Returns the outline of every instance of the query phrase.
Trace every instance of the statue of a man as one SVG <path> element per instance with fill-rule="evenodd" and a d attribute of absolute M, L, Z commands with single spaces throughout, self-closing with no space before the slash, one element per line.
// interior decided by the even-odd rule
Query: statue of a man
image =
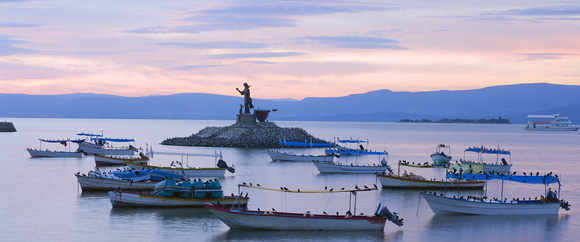
<path fill-rule="evenodd" d="M 244 87 L 245 87 L 243 91 L 240 91 L 237 87 L 236 89 L 240 94 L 244 96 L 244 113 L 250 113 L 250 108 L 254 108 L 253 103 L 252 105 L 252 100 L 250 96 L 250 91 L 249 87 L 250 87 L 247 83 L 243 83 Z"/>

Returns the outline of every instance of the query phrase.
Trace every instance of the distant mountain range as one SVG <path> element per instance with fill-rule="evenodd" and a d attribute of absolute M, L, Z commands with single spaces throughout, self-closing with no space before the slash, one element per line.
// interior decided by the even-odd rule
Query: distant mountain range
<path fill-rule="evenodd" d="M 541 83 L 494 86 L 480 89 L 451 91 L 446 90 L 423 92 L 395 92 L 388 90 L 380 90 L 340 97 L 306 98 L 302 100 L 286 99 L 253 99 L 254 107 L 264 109 L 277 109 L 277 112 L 270 112 L 269 121 L 351 121 L 374 122 L 392 122 L 404 119 L 427 119 L 436 120 L 446 118 L 476 119 L 483 118 L 487 119 L 500 117 L 509 119 L 513 123 L 525 123 L 527 114 L 550 114 L 559 113 L 570 118 L 575 124 L 580 124 L 580 85 L 563 85 Z M 0 94 L 0 117 L 7 118 L 13 117 L 32 118 L 93 118 L 148 119 L 234 120 L 243 101 L 243 97 L 198 93 L 191 93 L 134 97 L 128 97 L 100 94 L 76 93 L 78 94 L 51 95 Z"/>

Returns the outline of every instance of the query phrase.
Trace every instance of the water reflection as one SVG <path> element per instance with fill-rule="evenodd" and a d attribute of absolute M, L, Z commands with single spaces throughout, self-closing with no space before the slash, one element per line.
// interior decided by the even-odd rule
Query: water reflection
<path fill-rule="evenodd" d="M 294 241 L 298 240 L 317 241 L 383 241 L 386 239 L 384 231 L 260 231 L 238 230 L 231 229 L 217 236 L 212 240 L 217 241 L 263 241 L 286 240 L 290 240 Z M 398 231 L 393 234 L 386 235 L 391 240 L 400 239 L 402 236 L 402 231 Z"/>
<path fill-rule="evenodd" d="M 454 239 L 473 239 L 472 235 L 477 234 L 477 240 L 485 241 L 489 241 L 504 237 L 518 238 L 517 241 L 550 241 L 557 240 L 561 235 L 560 231 L 562 227 L 561 223 L 567 219 L 560 220 L 558 215 L 521 215 L 499 216 L 475 215 L 435 215 L 428 221 L 427 225 L 426 235 L 430 240 L 434 240 L 446 238 L 452 234 Z M 488 233 L 482 233 L 482 229 L 490 232 Z"/>

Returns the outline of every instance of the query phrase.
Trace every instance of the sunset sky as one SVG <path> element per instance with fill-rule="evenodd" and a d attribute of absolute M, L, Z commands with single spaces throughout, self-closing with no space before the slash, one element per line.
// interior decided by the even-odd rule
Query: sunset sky
<path fill-rule="evenodd" d="M 351 1 L 233 0 L 229 1 L 127 0 L 0 0 L 0 93 L 46 94 L 93 93 L 129 96 L 164 95 L 179 93 L 210 93 L 234 96 L 245 81 L 251 84 L 253 98 L 293 98 L 342 96 L 382 89 L 398 91 L 465 90 L 497 85 L 545 82 L 580 86 L 580 1 L 538 1 L 530 0 L 504 1 Z"/>

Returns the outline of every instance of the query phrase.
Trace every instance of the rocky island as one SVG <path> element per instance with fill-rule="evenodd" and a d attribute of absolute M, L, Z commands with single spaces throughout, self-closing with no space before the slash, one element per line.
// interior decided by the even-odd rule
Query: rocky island
<path fill-rule="evenodd" d="M 201 130 L 197 133 L 187 137 L 180 137 L 168 138 L 160 144 L 165 145 L 192 146 L 226 147 L 275 148 L 284 146 L 280 141 L 310 142 L 315 143 L 328 143 L 330 142 L 314 137 L 303 129 L 295 127 L 291 128 L 286 128 L 280 127 L 272 122 L 266 121 L 268 115 L 271 110 L 263 110 L 255 109 L 252 114 L 249 110 L 254 108 L 249 93 L 249 85 L 245 82 L 243 91 L 238 90 L 244 97 L 244 106 L 240 105 L 240 110 L 236 117 L 236 123 L 232 125 L 223 127 L 207 127 Z"/>

